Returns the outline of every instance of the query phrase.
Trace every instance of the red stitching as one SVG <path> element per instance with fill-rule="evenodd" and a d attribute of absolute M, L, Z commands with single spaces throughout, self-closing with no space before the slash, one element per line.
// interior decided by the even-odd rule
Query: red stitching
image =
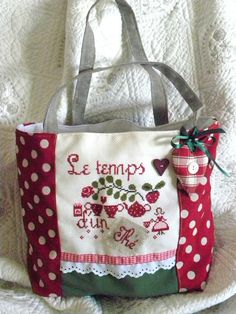
<path fill-rule="evenodd" d="M 75 164 L 79 162 L 80 158 L 78 154 L 70 154 L 67 159 L 67 161 L 69 164 L 71 168 L 71 169 L 68 170 L 68 174 L 73 175 L 73 174 L 78 175 L 88 175 L 90 174 L 89 165 L 87 164 L 83 165 L 83 167 L 81 171 L 79 172 L 75 170 Z"/>
<path fill-rule="evenodd" d="M 79 219 L 77 223 L 77 226 L 81 229 L 86 229 L 90 227 L 94 229 L 105 229 L 109 230 L 109 228 L 105 219 L 97 218 L 96 218 L 94 222 L 94 218 L 90 218 L 90 219 L 84 217 L 80 219 Z"/>
<path fill-rule="evenodd" d="M 125 245 L 125 247 L 127 247 L 131 249 L 136 245 L 139 240 L 132 241 L 130 238 L 131 238 L 135 231 L 135 229 L 134 228 L 128 229 L 127 230 L 125 226 L 120 226 L 120 230 L 114 233 L 113 239 L 117 242 L 121 242 L 120 243 Z"/>
<path fill-rule="evenodd" d="M 129 181 L 131 176 L 137 174 L 141 175 L 145 172 L 145 168 L 143 164 L 141 162 L 139 165 L 133 164 L 127 164 L 127 166 L 126 167 L 123 163 L 119 164 L 108 164 L 110 163 L 103 164 L 99 161 L 97 159 L 96 164 L 96 168 L 97 174 L 108 175 L 123 175 L 127 174 L 127 180 Z"/>
<path fill-rule="evenodd" d="M 82 204 L 80 203 L 75 203 L 73 206 L 73 211 L 74 217 L 81 216 L 82 216 L 83 213 L 82 208 Z"/>
<path fill-rule="evenodd" d="M 105 229 L 103 228 L 109 229 L 107 225 L 107 223 L 105 219 L 100 219 L 96 218 L 96 222 L 94 226 L 93 221 L 94 220 L 90 219 L 90 224 L 93 229 L 100 229 L 98 228 Z M 103 225 L 104 222 L 105 228 Z"/>
<path fill-rule="evenodd" d="M 132 175 L 136 174 L 136 173 L 140 168 L 140 167 L 142 168 L 142 172 L 137 174 L 142 175 L 145 171 L 145 169 L 142 163 L 138 166 L 135 164 L 128 164 L 127 169 L 124 171 L 127 172 L 128 176 L 127 180 L 129 181 L 131 176 Z M 135 168 L 133 173 L 132 171 L 131 173 L 131 170 L 130 170 L 133 166 Z"/>

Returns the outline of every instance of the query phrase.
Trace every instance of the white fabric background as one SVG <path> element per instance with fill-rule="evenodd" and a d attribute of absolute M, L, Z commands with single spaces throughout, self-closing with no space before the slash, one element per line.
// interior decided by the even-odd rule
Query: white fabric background
<path fill-rule="evenodd" d="M 94 0 L 2 0 L 0 4 L 0 141 L 0 204 L 0 313 L 103 313 L 193 313 L 219 303 L 222 303 L 204 313 L 234 313 L 236 305 L 235 297 L 223 303 L 222 302 L 236 294 L 236 180 L 234 176 L 228 179 L 215 169 L 213 180 L 213 207 L 216 218 L 217 249 L 209 283 L 203 293 L 194 293 L 183 295 L 175 295 L 149 299 L 93 298 L 45 299 L 32 294 L 24 264 L 25 248 L 25 237 L 22 227 L 18 192 L 17 187 L 14 149 L 14 129 L 17 124 L 26 121 L 42 121 L 50 96 L 61 83 L 76 73 L 79 63 L 81 40 L 86 13 Z M 236 2 L 232 0 L 129 0 L 136 14 L 145 50 L 150 60 L 162 61 L 177 69 L 200 95 L 206 106 L 206 113 L 218 117 L 228 134 L 222 136 L 218 153 L 218 162 L 235 174 L 236 104 L 236 27 L 235 20 Z M 110 72 L 107 77 L 101 76 L 94 78 L 87 116 L 90 121 L 104 120 L 108 117 L 125 117 L 148 126 L 153 122 L 149 105 L 150 97 L 148 79 L 140 70 L 129 70 L 125 75 L 122 71 L 119 75 Z M 103 11 L 104 4 L 100 4 L 96 13 L 92 16 L 93 26 L 96 30 L 97 57 L 102 65 L 128 61 L 129 53 L 126 43 L 121 37 L 120 18 L 113 4 Z M 165 82 L 168 92 L 171 120 L 177 120 L 189 113 L 183 102 L 169 84 Z M 65 107 L 61 105 L 59 117 L 64 118 L 66 114 Z"/>

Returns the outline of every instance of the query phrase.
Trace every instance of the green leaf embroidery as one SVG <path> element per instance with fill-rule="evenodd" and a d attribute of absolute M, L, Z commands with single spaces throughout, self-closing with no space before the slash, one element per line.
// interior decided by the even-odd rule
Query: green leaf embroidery
<path fill-rule="evenodd" d="M 164 181 L 160 181 L 160 182 L 156 184 L 155 189 L 160 189 L 164 187 L 165 186 L 165 182 Z"/>
<path fill-rule="evenodd" d="M 130 184 L 128 188 L 128 189 L 132 191 L 136 191 L 136 186 L 134 184 Z"/>
<path fill-rule="evenodd" d="M 122 181 L 119 179 L 118 178 L 115 182 L 116 185 L 120 187 L 122 186 Z"/>
<path fill-rule="evenodd" d="M 98 187 L 98 182 L 97 181 L 93 181 L 92 184 L 93 187 L 96 188 Z"/>
<path fill-rule="evenodd" d="M 120 195 L 120 192 L 116 192 L 114 195 L 115 200 L 116 199 L 119 199 Z"/>
<path fill-rule="evenodd" d="M 152 185 L 148 183 L 145 183 L 142 187 L 143 190 L 148 191 L 152 190 Z"/>
<path fill-rule="evenodd" d="M 127 199 L 127 194 L 123 194 L 121 197 L 121 201 L 126 201 Z"/>
<path fill-rule="evenodd" d="M 108 183 L 113 183 L 113 177 L 111 176 L 107 176 L 106 179 Z"/>
<path fill-rule="evenodd" d="M 113 193 L 113 189 L 111 188 L 110 187 L 107 191 L 107 195 L 112 195 Z"/>
<path fill-rule="evenodd" d="M 98 194 L 93 194 L 92 196 L 93 200 L 98 200 Z"/>
<path fill-rule="evenodd" d="M 135 195 L 131 195 L 129 198 L 130 203 L 131 202 L 135 201 Z"/>
<path fill-rule="evenodd" d="M 99 177 L 99 182 L 101 185 L 105 185 L 105 179 L 101 177 L 100 179 Z"/>

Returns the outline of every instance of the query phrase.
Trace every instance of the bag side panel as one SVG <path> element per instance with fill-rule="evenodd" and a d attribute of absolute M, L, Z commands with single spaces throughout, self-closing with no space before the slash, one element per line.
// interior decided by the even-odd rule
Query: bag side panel
<path fill-rule="evenodd" d="M 213 249 L 215 240 L 214 229 L 214 221 L 211 206 L 211 187 L 210 178 L 213 167 L 211 162 L 209 160 L 204 177 L 201 180 L 201 182 L 193 193 L 186 193 L 182 188 L 180 182 L 178 182 L 178 193 L 180 209 L 180 222 L 179 243 L 176 258 L 176 265 L 179 284 L 179 292 L 183 292 L 197 290 L 204 290 L 208 278 L 213 256 Z M 206 147 L 215 159 L 217 146 L 219 139 L 219 134 L 214 134 L 215 140 L 211 142 L 207 139 L 209 145 Z M 216 122 L 208 129 L 214 129 L 219 127 L 218 122 Z"/>
<path fill-rule="evenodd" d="M 57 221 L 56 196 L 55 173 L 55 157 L 56 135 L 44 133 L 42 134 L 32 134 L 16 130 L 16 146 L 19 183 L 24 226 L 28 241 L 28 256 L 27 258 L 28 270 L 33 291 L 38 294 L 44 296 L 61 296 L 60 251 L 60 242 Z"/>

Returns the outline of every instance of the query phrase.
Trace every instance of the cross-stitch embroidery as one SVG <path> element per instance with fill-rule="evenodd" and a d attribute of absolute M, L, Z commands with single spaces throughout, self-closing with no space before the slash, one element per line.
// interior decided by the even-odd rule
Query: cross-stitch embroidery
<path fill-rule="evenodd" d="M 151 210 L 151 206 L 149 204 L 145 204 L 143 205 L 136 201 L 129 207 L 128 206 L 125 202 L 125 208 L 126 208 L 129 215 L 133 217 L 142 217 L 146 212 Z"/>
<path fill-rule="evenodd" d="M 87 164 L 83 165 L 82 169 L 76 171 L 75 169 L 75 165 L 79 162 L 80 159 L 78 154 L 70 154 L 67 159 L 68 162 L 70 166 L 70 169 L 68 170 L 68 174 L 73 175 L 73 174 L 78 175 L 89 175 L 90 173 L 89 169 L 89 165 Z"/>
<path fill-rule="evenodd" d="M 80 218 L 77 222 L 77 226 L 81 229 L 87 229 L 87 228 L 107 230 L 109 229 L 106 219 L 105 219 L 98 217 L 94 216 L 96 215 L 89 217 L 91 214 L 91 212 L 90 211 L 84 210 L 82 213 L 82 218 Z"/>
<path fill-rule="evenodd" d="M 97 181 L 93 181 L 90 186 L 83 188 L 82 193 L 82 197 L 87 197 L 92 195 L 93 200 L 98 200 L 99 195 L 102 191 L 106 191 L 107 196 L 112 196 L 116 199 L 119 199 L 124 202 L 127 201 L 134 202 L 138 196 L 143 201 L 146 199 L 150 203 L 155 203 L 158 199 L 160 194 L 159 190 L 165 186 L 165 182 L 163 181 L 158 182 L 154 187 L 149 183 L 143 184 L 142 189 L 144 191 L 148 191 L 145 197 L 139 190 L 138 192 L 136 185 L 132 184 L 129 184 L 128 187 L 124 187 L 121 179 L 117 179 L 112 176 L 108 176 L 104 177 L 100 177 Z"/>
<path fill-rule="evenodd" d="M 153 214 L 157 216 L 156 219 L 152 219 L 148 221 L 145 221 L 143 224 L 145 228 L 148 228 L 154 223 L 151 230 L 153 232 L 157 232 L 157 234 L 153 237 L 154 239 L 157 238 L 157 235 L 161 235 L 165 234 L 164 230 L 165 231 L 169 230 L 169 226 L 166 221 L 168 220 L 164 217 L 164 215 L 165 213 L 162 208 L 158 207 L 157 209 L 156 207 L 156 212 L 157 213 Z"/>
<path fill-rule="evenodd" d="M 82 216 L 82 212 L 83 214 L 82 209 L 82 204 L 80 203 L 75 203 L 73 206 L 73 213 L 74 217 Z"/>
<path fill-rule="evenodd" d="M 91 197 L 95 200 L 97 200 L 99 196 L 99 195 L 102 191 L 106 191 L 107 196 L 113 196 L 115 200 L 116 199 L 120 199 L 122 201 L 126 201 L 127 199 L 131 202 L 132 202 L 137 198 L 135 197 L 139 197 L 143 200 L 144 200 L 144 196 L 139 192 L 134 184 L 131 184 L 127 187 L 123 187 L 122 184 L 123 184 L 121 179 L 116 179 L 112 176 L 105 176 L 107 177 L 102 177 L 97 181 L 93 181 L 91 185 L 95 190 L 96 188 L 96 193 Z"/>
<path fill-rule="evenodd" d="M 150 204 L 155 203 L 158 199 L 160 195 L 159 189 L 163 188 L 165 186 L 165 182 L 164 181 L 160 181 L 160 182 L 156 184 L 154 188 L 153 187 L 151 184 L 147 183 L 145 183 L 142 187 L 143 190 L 149 192 L 146 195 L 146 199 Z"/>
<path fill-rule="evenodd" d="M 145 170 L 145 168 L 142 162 L 139 164 L 126 164 L 126 165 L 122 163 L 118 164 L 113 164 L 103 163 L 98 160 L 97 160 L 95 165 L 89 165 L 87 164 L 81 165 L 79 155 L 75 153 L 68 155 L 67 160 L 69 167 L 68 174 L 73 175 L 89 175 L 91 172 L 91 170 L 96 170 L 97 175 L 111 175 L 109 176 L 116 175 L 124 176 L 127 178 L 128 182 L 132 176 L 136 175 L 140 175 L 144 174 Z"/>
<path fill-rule="evenodd" d="M 128 229 L 124 226 L 121 226 L 119 230 L 114 235 L 114 237 L 113 237 L 116 242 L 121 242 L 119 243 L 126 245 L 124 246 L 130 248 L 128 249 L 133 249 L 133 248 L 137 243 L 140 240 L 132 240 L 131 238 L 134 234 L 135 233 L 135 229 L 133 228 Z"/>
<path fill-rule="evenodd" d="M 147 235 L 150 231 L 146 229 L 152 225 L 151 232 L 155 232 L 159 235 L 163 234 L 169 227 L 162 213 L 157 213 L 158 216 L 147 221 L 143 222 L 144 228 L 139 225 L 134 223 L 135 227 L 127 225 L 127 217 L 126 223 L 121 225 L 112 233 L 110 229 L 113 225 L 114 219 L 118 217 L 120 220 L 125 215 L 134 219 L 142 217 L 149 213 L 151 214 L 152 206 L 160 199 L 160 190 L 166 185 L 163 180 L 154 184 L 146 182 L 141 185 L 140 189 L 133 183 L 127 183 L 134 174 L 142 175 L 145 171 L 145 168 L 141 162 L 139 165 L 133 164 L 104 164 L 97 160 L 93 168 L 87 164 L 83 165 L 78 154 L 70 154 L 67 159 L 70 166 L 67 174 L 74 175 L 89 175 L 91 170 L 98 174 L 106 174 L 108 175 L 98 177 L 98 179 L 83 187 L 78 193 L 81 199 L 73 204 L 73 215 L 77 220 L 77 228 L 86 232 L 80 235 L 81 240 L 86 239 L 94 228 L 103 232 L 110 232 L 110 236 L 113 241 L 118 242 L 124 247 L 129 250 L 134 249 L 137 243 L 141 243 L 138 239 L 137 227 L 139 226 L 141 234 L 145 233 Z M 94 239 L 101 239 L 92 232 L 91 235 Z M 120 177 L 116 175 L 126 175 L 126 180 Z M 164 171 L 169 165 L 165 163 L 163 170 Z M 117 220 L 115 226 L 117 227 Z"/>
<path fill-rule="evenodd" d="M 143 227 L 129 219 L 130 218 L 121 217 L 116 219 L 116 224 L 112 224 L 110 227 L 110 230 L 107 231 L 103 238 L 103 243 L 109 247 L 113 249 L 115 248 L 117 253 L 124 254 L 132 252 L 132 253 L 136 253 L 140 250 L 148 236 L 148 231 Z"/>

